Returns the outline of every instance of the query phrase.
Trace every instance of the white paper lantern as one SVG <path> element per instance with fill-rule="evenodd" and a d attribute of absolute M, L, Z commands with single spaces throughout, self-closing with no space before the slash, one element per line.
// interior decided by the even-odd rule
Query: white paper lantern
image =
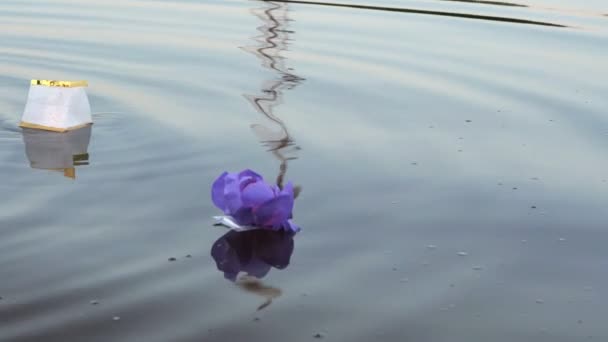
<path fill-rule="evenodd" d="M 59 132 L 64 132 L 77 129 L 93 123 L 92 122 L 91 109 L 85 89 L 88 85 L 86 81 L 64 81 L 42 80 L 32 80 L 27 101 L 20 125 L 21 127 Z"/>
<path fill-rule="evenodd" d="M 64 133 L 25 128 L 23 130 L 23 138 L 25 145 L 25 152 L 32 168 L 50 170 L 63 172 L 64 176 L 74 179 L 76 178 L 75 166 L 88 165 L 89 161 L 88 147 L 91 135 L 91 124 L 87 126 Z"/>

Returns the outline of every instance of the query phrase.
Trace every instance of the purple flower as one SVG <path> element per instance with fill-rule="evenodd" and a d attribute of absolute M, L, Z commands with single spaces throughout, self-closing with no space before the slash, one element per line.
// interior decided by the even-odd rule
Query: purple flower
<path fill-rule="evenodd" d="M 251 170 L 245 170 L 239 173 L 231 173 L 225 172 L 216 179 L 212 186 L 212 202 L 227 215 L 232 216 L 239 225 L 253 226 L 275 230 L 284 230 L 296 232 L 300 229 L 290 221 L 294 204 L 294 190 L 291 182 L 287 183 L 282 190 L 276 186 L 272 186 L 263 181 L 263 177 Z"/>

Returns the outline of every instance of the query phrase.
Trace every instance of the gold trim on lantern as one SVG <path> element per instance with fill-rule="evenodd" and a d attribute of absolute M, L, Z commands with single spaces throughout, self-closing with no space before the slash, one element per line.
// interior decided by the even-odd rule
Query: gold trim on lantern
<path fill-rule="evenodd" d="M 30 123 L 21 121 L 19 125 L 20 127 L 25 128 L 44 130 L 49 131 L 63 133 L 81 128 L 85 127 L 89 125 L 92 125 L 92 123 L 87 123 L 75 126 L 64 128 L 60 128 L 41 125 L 35 124 Z"/>
<path fill-rule="evenodd" d="M 67 88 L 82 87 L 86 87 L 88 86 L 88 82 L 83 80 L 77 81 L 71 81 L 49 80 L 41 80 L 33 79 L 35 80 L 31 80 L 31 85 L 35 85 L 51 87 L 62 87 Z"/>
<path fill-rule="evenodd" d="M 70 178 L 72 179 L 76 179 L 76 172 L 75 168 L 68 168 L 64 169 L 64 177 Z"/>

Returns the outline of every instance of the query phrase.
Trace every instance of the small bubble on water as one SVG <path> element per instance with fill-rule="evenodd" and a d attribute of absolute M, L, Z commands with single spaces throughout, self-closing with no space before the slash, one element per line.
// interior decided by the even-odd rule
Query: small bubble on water
<path fill-rule="evenodd" d="M 463 251 L 459 252 L 456 254 L 459 256 L 465 257 L 463 256 L 468 256 L 468 253 Z"/>
<path fill-rule="evenodd" d="M 432 250 L 436 249 L 437 247 L 438 246 L 434 245 L 430 244 L 432 245 L 427 245 L 426 248 Z"/>
<path fill-rule="evenodd" d="M 98 305 L 99 303 L 99 301 L 97 300 L 91 300 L 90 303 L 92 305 Z"/>
<path fill-rule="evenodd" d="M 113 319 L 113 321 L 119 321 L 121 319 L 120 316 L 115 316 L 111 319 Z"/>
<path fill-rule="evenodd" d="M 565 238 L 559 238 L 558 241 L 563 242 L 567 241 L 566 240 Z"/>
<path fill-rule="evenodd" d="M 543 304 L 544 302 L 545 301 L 541 299 L 537 299 L 535 302 L 538 304 Z"/>
<path fill-rule="evenodd" d="M 525 243 L 529 242 L 528 241 L 524 239 L 520 241 L 525 244 Z"/>

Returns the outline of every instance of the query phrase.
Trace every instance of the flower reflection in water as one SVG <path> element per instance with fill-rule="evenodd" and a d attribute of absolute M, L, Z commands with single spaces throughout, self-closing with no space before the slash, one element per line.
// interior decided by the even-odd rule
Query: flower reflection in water
<path fill-rule="evenodd" d="M 216 263 L 218 270 L 223 272 L 225 278 L 236 283 L 239 287 L 248 292 L 264 297 L 266 301 L 257 309 L 259 310 L 269 305 L 273 299 L 281 295 L 281 290 L 262 283 L 260 279 L 266 276 L 272 268 L 285 269 L 289 264 L 294 248 L 293 233 L 282 231 L 275 231 L 259 229 L 250 231 L 240 232 L 230 231 L 218 239 L 212 246 L 211 254 Z"/>

